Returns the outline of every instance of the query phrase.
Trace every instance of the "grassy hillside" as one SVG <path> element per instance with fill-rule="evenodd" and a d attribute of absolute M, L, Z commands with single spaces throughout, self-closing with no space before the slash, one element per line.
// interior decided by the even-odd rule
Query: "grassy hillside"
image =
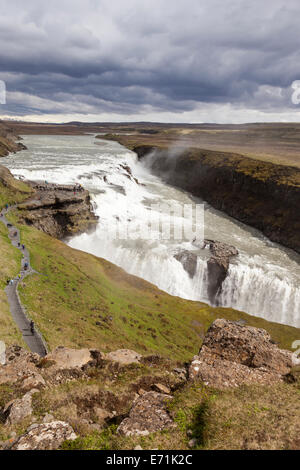
<path fill-rule="evenodd" d="M 6 203 L 12 205 L 23 201 L 28 198 L 32 191 L 30 187 L 23 182 L 14 178 L 7 168 L 0 165 L 0 210 Z"/>
<path fill-rule="evenodd" d="M 151 363 L 134 364 L 121 368 L 117 374 L 109 368 L 91 369 L 87 378 L 58 383 L 33 395 L 33 412 L 39 423 L 49 411 L 57 419 L 66 421 L 72 425 L 78 437 L 75 441 L 63 443 L 63 449 L 132 449 L 139 444 L 144 449 L 187 449 L 190 439 L 196 438 L 196 449 L 293 449 L 299 447 L 298 430 L 300 416 L 299 397 L 299 383 L 284 383 L 268 387 L 258 386 L 247 386 L 219 392 L 200 383 L 187 383 L 177 390 L 167 407 L 177 426 L 173 429 L 152 433 L 147 436 L 123 437 L 116 433 L 117 423 L 112 420 L 102 429 L 94 412 L 94 406 L 103 399 L 114 399 L 113 407 L 121 417 L 128 412 L 134 393 L 142 387 L 148 391 L 155 382 L 170 386 L 176 379 L 173 370 L 174 366 L 191 359 L 198 350 L 208 326 L 215 318 L 244 319 L 249 325 L 265 328 L 282 347 L 290 348 L 292 341 L 299 338 L 299 329 L 268 322 L 231 309 L 213 308 L 199 302 L 193 302 L 170 296 L 148 283 L 125 272 L 107 261 L 74 249 L 34 228 L 19 224 L 22 240 L 30 250 L 33 267 L 41 273 L 27 278 L 20 289 L 22 299 L 29 313 L 41 330 L 51 349 L 59 345 L 78 347 L 88 346 L 108 351 L 123 347 L 135 349 L 143 354 L 157 353 L 168 358 L 158 362 L 154 369 Z M 6 278 L 17 274 L 20 263 L 20 253 L 11 246 L 7 234 L 7 228 L 0 224 L 0 337 L 8 343 L 22 344 L 21 338 L 11 318 L 4 292 Z M 21 435 L 31 422 L 28 417 L 16 426 L 7 426 L 0 422 L 0 440 L 10 439 L 13 431 Z M 0 385 L 0 407 L 21 394 L 18 384 Z M 0 182 L 0 194 L 3 201 L 13 196 Z M 18 225 L 18 212 L 14 211 L 8 217 Z M 21 199 L 28 196 L 17 191 L 14 196 Z M 96 424 L 95 430 L 90 423 Z"/>
<path fill-rule="evenodd" d="M 107 351 L 122 347 L 131 348 L 143 353 L 157 352 L 165 356 L 183 360 L 189 359 L 197 352 L 206 331 L 213 320 L 220 317 L 236 320 L 245 319 L 247 324 L 268 329 L 274 340 L 279 342 L 282 347 L 289 348 L 293 340 L 300 338 L 298 329 L 269 322 L 231 309 L 213 308 L 203 303 L 190 301 L 168 295 L 146 281 L 128 274 L 116 266 L 104 260 L 83 252 L 76 250 L 32 227 L 18 224 L 18 212 L 14 211 L 7 216 L 20 227 L 22 241 L 30 251 L 32 266 L 41 274 L 28 277 L 19 288 L 22 300 L 30 315 L 39 327 L 51 349 L 59 345 L 78 347 L 89 346 Z M 0 281 L 3 288 L 7 278 L 16 274 L 20 261 L 18 250 L 14 250 L 9 243 L 6 228 L 2 225 L 2 238 L 1 251 L 3 263 L 0 268 Z M 0 181 L 0 203 L 25 200 L 30 190 L 25 184 L 15 180 L 6 186 Z M 11 340 L 15 338 L 15 329 L 3 297 L 4 306 L 1 314 L 7 323 L 6 332 L 12 327 Z"/>
<path fill-rule="evenodd" d="M 275 341 L 285 348 L 289 348 L 293 340 L 298 339 L 299 335 L 298 329 L 273 323 L 230 309 L 210 307 L 203 303 L 190 301 L 168 295 L 146 281 L 128 274 L 116 266 L 104 260 L 83 252 L 70 248 L 60 241 L 50 237 L 32 227 L 20 226 L 23 241 L 31 253 L 32 266 L 42 275 L 35 275 L 27 278 L 20 291 L 23 302 L 27 306 L 29 314 L 38 325 L 51 349 L 59 345 L 78 347 L 89 346 L 107 351 L 124 347 L 134 349 L 144 354 L 155 352 L 165 356 L 183 360 L 190 359 L 198 350 L 205 332 L 213 320 L 220 317 L 237 320 L 241 318 L 246 320 L 247 324 L 268 329 Z M 17 218 L 17 213 L 11 216 L 15 222 Z"/>
<path fill-rule="evenodd" d="M 11 279 L 17 275 L 20 269 L 21 259 L 21 253 L 11 245 L 11 243 L 8 237 L 8 230 L 1 221 L 0 224 L 0 257 L 1 261 L 0 272 L 0 339 L 4 341 L 8 344 L 17 343 L 25 347 L 25 343 L 23 343 L 22 336 L 15 324 L 12 318 L 9 310 L 9 306 L 6 295 L 4 291 L 7 279 Z M 17 201 L 21 201 L 28 197 L 30 190 L 31 189 L 19 181 L 12 179 L 14 184 L 10 185 L 4 186 L 2 176 L 4 172 L 3 167 L 0 167 L 0 210 L 7 203 L 12 204 Z M 17 189 L 20 189 L 24 192 L 21 192 Z"/>
<path fill-rule="evenodd" d="M 0 276 L 0 340 L 4 341 L 7 344 L 17 343 L 25 347 L 23 342 L 21 333 L 15 324 L 11 316 L 7 299 L 6 294 L 4 290 L 6 286 L 6 280 L 15 277 L 20 270 L 21 254 L 17 249 L 13 248 L 8 237 L 6 227 L 0 222 L 0 257 L 1 261 Z"/>

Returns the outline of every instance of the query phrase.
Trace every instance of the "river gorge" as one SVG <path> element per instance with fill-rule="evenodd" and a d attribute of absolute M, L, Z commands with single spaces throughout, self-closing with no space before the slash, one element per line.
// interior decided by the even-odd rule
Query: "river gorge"
<path fill-rule="evenodd" d="M 231 259 L 228 272 L 216 301 L 219 305 L 232 308 L 279 323 L 300 327 L 299 309 L 300 305 L 300 256 L 295 252 L 272 242 L 260 232 L 241 223 L 219 211 L 189 193 L 166 183 L 157 175 L 152 174 L 147 157 L 139 162 L 137 155 L 116 142 L 98 139 L 93 135 L 78 136 L 28 135 L 22 140 L 28 149 L 1 159 L 1 163 L 9 168 L 15 176 L 30 180 L 64 184 L 80 184 L 90 192 L 95 214 L 100 217 L 95 230 L 77 235 L 66 241 L 71 247 L 88 252 L 113 262 L 127 271 L 152 283 L 170 294 L 191 300 L 209 302 L 207 263 L 209 256 L 208 250 L 190 240 L 156 239 L 116 239 L 111 232 L 117 221 L 120 226 L 124 225 L 143 226 L 152 204 L 204 204 L 204 239 L 215 240 L 237 247 L 239 255 Z M 184 268 L 177 256 L 188 251 L 197 257 L 193 274 Z"/>

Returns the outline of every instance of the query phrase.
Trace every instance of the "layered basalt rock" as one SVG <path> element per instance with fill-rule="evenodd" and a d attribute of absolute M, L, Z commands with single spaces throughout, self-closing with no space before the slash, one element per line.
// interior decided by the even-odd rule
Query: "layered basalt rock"
<path fill-rule="evenodd" d="M 231 258 L 238 255 L 238 251 L 235 247 L 222 242 L 205 239 L 202 249 L 209 248 L 211 255 L 207 262 L 207 266 L 208 296 L 211 304 L 218 304 L 218 297 L 221 292 L 223 283 L 227 275 Z M 175 254 L 174 258 L 180 262 L 185 270 L 189 275 L 192 280 L 196 274 L 197 264 L 197 255 L 195 252 L 191 252 L 186 249 Z"/>
<path fill-rule="evenodd" d="M 218 241 L 208 240 L 204 240 L 204 247 L 209 246 L 210 251 L 212 255 L 207 262 L 208 280 L 208 293 L 209 299 L 212 304 L 217 303 L 217 298 L 221 291 L 223 283 L 228 273 L 229 266 L 231 258 L 238 255 L 238 251 L 235 247 Z"/>
<path fill-rule="evenodd" d="M 159 393 L 154 391 L 150 391 L 137 398 L 134 402 L 128 416 L 122 421 L 117 430 L 118 433 L 125 436 L 129 436 L 138 435 L 145 436 L 151 433 L 174 427 L 175 425 L 167 410 L 167 404 L 172 398 L 171 396 L 164 393 Z"/>
<path fill-rule="evenodd" d="M 21 220 L 28 225 L 32 225 L 51 236 L 61 239 L 74 234 L 83 232 L 93 228 L 97 222 L 98 219 L 93 212 L 89 192 L 83 189 L 79 190 L 71 186 L 57 185 L 52 184 L 30 183 L 36 194 L 24 203 L 18 205 Z"/>
<path fill-rule="evenodd" d="M 25 434 L 21 435 L 13 444 L 9 449 L 14 450 L 54 450 L 59 448 L 63 442 L 67 440 L 71 441 L 76 439 L 76 435 L 72 427 L 68 423 L 61 421 L 54 421 L 48 423 L 32 425 Z"/>
<path fill-rule="evenodd" d="M 189 378 L 193 380 L 197 378 L 202 380 L 207 385 L 222 389 L 228 387 L 236 387 L 245 384 L 271 384 L 283 381 L 288 378 L 293 365 L 292 352 L 279 349 L 265 330 L 243 325 L 239 323 L 222 319 L 218 319 L 213 322 L 206 335 L 198 355 L 193 358 L 189 368 Z"/>
<path fill-rule="evenodd" d="M 0 123 L 0 157 L 4 157 L 8 155 L 10 153 L 14 153 L 18 151 L 26 149 L 26 147 L 23 143 L 19 142 L 20 138 L 21 137 L 17 136 L 13 129 L 5 125 L 1 122 Z"/>
<path fill-rule="evenodd" d="M 148 163 L 153 173 L 162 176 L 167 182 L 190 192 L 195 196 L 202 198 L 213 206 L 242 222 L 260 230 L 271 240 L 291 248 L 300 253 L 300 239 L 299 235 L 300 227 L 300 172 L 298 168 L 257 160 L 241 155 L 232 153 L 194 148 L 182 149 L 179 154 L 171 149 L 160 149 L 150 145 L 139 145 L 131 147 L 141 160 L 149 157 Z"/>
<path fill-rule="evenodd" d="M 195 276 L 197 265 L 197 255 L 194 253 L 187 251 L 189 250 L 184 250 L 174 255 L 174 258 L 181 263 L 184 269 L 189 275 L 191 279 Z"/>

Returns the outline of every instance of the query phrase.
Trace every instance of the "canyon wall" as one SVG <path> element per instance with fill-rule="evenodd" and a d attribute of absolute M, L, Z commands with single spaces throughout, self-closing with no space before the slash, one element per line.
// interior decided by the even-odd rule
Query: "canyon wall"
<path fill-rule="evenodd" d="M 16 152 L 20 150 L 26 149 L 26 147 L 20 142 L 17 141 L 21 138 L 16 134 L 14 130 L 1 122 L 0 123 L 0 157 L 4 157 L 6 156 L 11 152 L 15 153 Z"/>
<path fill-rule="evenodd" d="M 300 253 L 300 172 L 297 168 L 253 159 L 237 154 L 191 148 L 179 151 L 174 147 L 168 149 L 145 145 L 140 145 L 132 148 L 152 172 L 162 177 L 168 183 L 190 192 L 194 195 L 202 198 L 214 207 L 244 223 L 262 231 L 269 239 L 292 249 Z"/>

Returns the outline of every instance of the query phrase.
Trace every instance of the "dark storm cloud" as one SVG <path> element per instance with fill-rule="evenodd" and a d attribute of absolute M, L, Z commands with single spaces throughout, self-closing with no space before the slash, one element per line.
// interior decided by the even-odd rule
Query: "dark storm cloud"
<path fill-rule="evenodd" d="M 6 80 L 9 100 L 3 112 L 15 114 L 46 113 L 87 113 L 116 112 L 122 114 L 138 113 L 148 107 L 160 111 L 180 112 L 193 109 L 200 103 L 227 103 L 263 110 L 292 108 L 290 84 L 300 78 L 300 50 L 299 21 L 300 5 L 298 0 L 273 0 L 262 2 L 258 0 L 206 0 L 151 0 L 113 0 L 53 0 L 47 3 L 36 0 L 0 0 L 1 9 L 0 28 L 0 79 Z"/>

